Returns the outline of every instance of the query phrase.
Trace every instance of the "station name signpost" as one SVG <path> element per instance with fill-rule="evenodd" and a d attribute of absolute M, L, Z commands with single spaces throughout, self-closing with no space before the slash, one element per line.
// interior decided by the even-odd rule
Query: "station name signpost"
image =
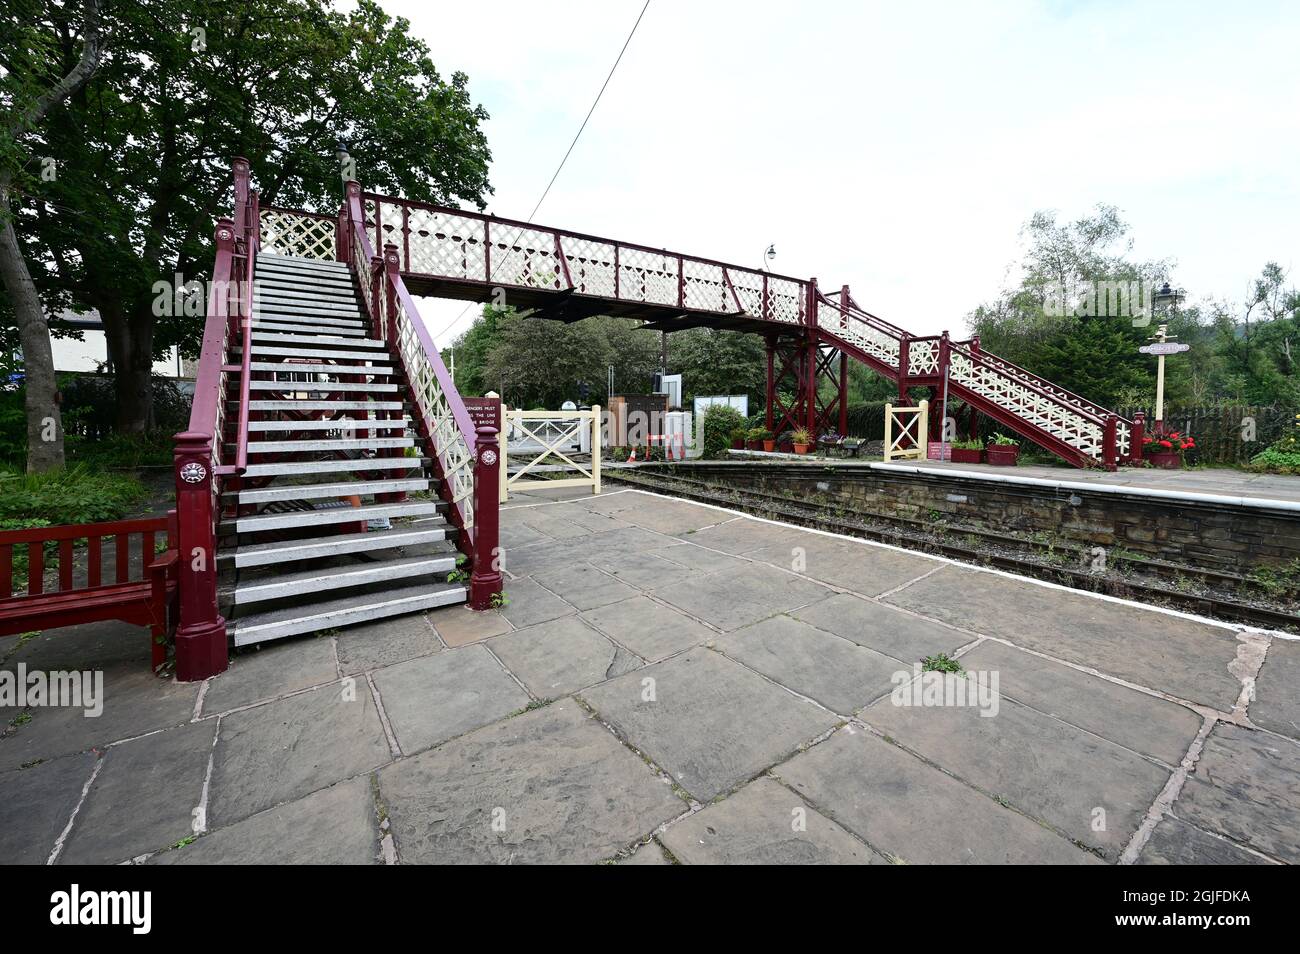
<path fill-rule="evenodd" d="M 1139 353 L 1157 355 L 1157 383 L 1155 413 L 1155 430 L 1157 434 L 1164 434 L 1163 413 L 1165 366 L 1165 356 L 1190 351 L 1190 345 L 1171 340 L 1167 333 L 1167 325 L 1162 324 L 1152 339 L 1152 344 L 1140 346 Z"/>

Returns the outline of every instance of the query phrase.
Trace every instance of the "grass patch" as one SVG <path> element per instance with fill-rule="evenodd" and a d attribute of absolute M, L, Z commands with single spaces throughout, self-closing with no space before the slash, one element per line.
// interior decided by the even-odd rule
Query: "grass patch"
<path fill-rule="evenodd" d="M 964 674 L 964 670 L 960 663 L 945 653 L 940 653 L 922 658 L 922 671 L 928 672 L 933 671 L 958 674 Z"/>
<path fill-rule="evenodd" d="M 118 520 L 147 497 L 149 491 L 141 482 L 127 475 L 110 473 L 81 464 L 42 474 L 24 474 L 0 469 L 0 529 L 22 529 L 60 524 L 74 524 Z M 14 522 L 22 523 L 22 527 L 13 526 Z"/>

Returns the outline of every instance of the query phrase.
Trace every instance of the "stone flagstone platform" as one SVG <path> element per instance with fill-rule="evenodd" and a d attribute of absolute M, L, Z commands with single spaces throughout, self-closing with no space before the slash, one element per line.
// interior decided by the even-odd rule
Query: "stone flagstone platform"
<path fill-rule="evenodd" d="M 0 642 L 0 669 L 102 669 L 107 693 L 100 718 L 71 709 L 0 710 L 0 863 L 845 863 L 1287 863 L 1300 857 L 1300 642 L 1143 608 L 632 490 L 586 497 L 552 491 L 520 494 L 501 512 L 509 605 L 481 614 L 458 606 L 354 629 L 286 640 L 236 657 L 229 671 L 199 685 L 150 676 L 140 630 L 112 623 Z M 998 673 L 1000 696 L 995 716 L 971 707 L 899 707 L 890 700 L 893 675 L 938 652 L 957 658 L 968 671 Z"/>

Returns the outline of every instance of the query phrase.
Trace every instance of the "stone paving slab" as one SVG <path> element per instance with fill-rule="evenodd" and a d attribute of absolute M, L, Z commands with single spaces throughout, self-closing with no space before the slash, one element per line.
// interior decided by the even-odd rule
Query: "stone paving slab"
<path fill-rule="evenodd" d="M 528 705 L 530 699 L 483 645 L 472 645 L 435 655 L 407 661 L 375 672 L 373 678 L 388 719 L 403 753 L 410 754 L 504 717 Z"/>
<path fill-rule="evenodd" d="M 115 745 L 105 751 L 103 765 L 91 786 L 57 861 L 62 864 L 116 864 L 149 851 L 159 850 L 192 834 L 195 808 L 200 805 L 216 721 L 192 723 Z"/>
<path fill-rule="evenodd" d="M 692 543 L 735 555 L 743 555 L 750 551 L 780 547 L 790 548 L 807 539 L 810 535 L 792 527 L 769 523 L 745 517 L 732 516 L 719 512 L 717 518 L 726 521 L 688 535 Z"/>
<path fill-rule="evenodd" d="M 631 653 L 618 647 L 575 615 L 526 628 L 492 640 L 488 644 L 512 673 L 539 699 L 554 699 L 638 668 L 642 661 Z"/>
<path fill-rule="evenodd" d="M 0 864 L 45 864 L 56 842 L 78 802 L 97 760 L 95 753 L 82 753 L 42 762 L 26 769 L 0 773 Z"/>
<path fill-rule="evenodd" d="M 1202 719 L 1196 712 L 1181 705 L 1080 672 L 1070 667 L 988 640 L 962 657 L 962 665 L 968 670 L 998 671 L 1000 691 L 1003 695 L 1131 749 L 1153 757 L 1172 767 L 1178 766 L 1201 727 Z"/>
<path fill-rule="evenodd" d="M 888 597 L 888 601 L 981 633 L 1005 638 L 1017 644 L 1221 710 L 1230 710 L 1241 691 L 1241 682 L 1227 668 L 1235 659 L 1239 640 L 1225 628 L 979 571 L 948 567 Z"/>
<path fill-rule="evenodd" d="M 649 865 L 670 865 L 674 864 L 665 854 L 663 850 L 655 841 L 651 840 L 637 849 L 630 857 L 622 859 L 618 863 L 622 865 L 644 866 Z"/>
<path fill-rule="evenodd" d="M 410 659 L 436 653 L 444 648 L 427 616 L 417 613 L 342 630 L 336 638 L 336 649 L 342 674 L 351 675 L 380 668 Z"/>
<path fill-rule="evenodd" d="M 44 632 L 24 639 L 14 636 L 0 637 L 0 670 L 15 671 L 18 663 L 24 663 L 29 671 L 101 669 L 130 661 L 142 665 L 147 671 L 151 658 L 151 638 L 145 629 L 115 621 L 103 621 Z"/>
<path fill-rule="evenodd" d="M 224 828 L 208 833 L 191 843 L 153 856 L 149 863 L 167 865 L 232 864 L 359 865 L 376 863 L 379 857 L 377 823 L 369 776 L 349 780 L 263 812 Z"/>
<path fill-rule="evenodd" d="M 1222 837 L 1208 834 L 1171 816 L 1166 816 L 1159 822 L 1139 855 L 1137 863 L 1145 865 L 1256 865 L 1269 863 L 1260 856 L 1245 850 Z"/>
<path fill-rule="evenodd" d="M 696 505 L 675 503 L 669 500 L 653 499 L 636 508 L 622 512 L 618 515 L 628 522 L 649 530 L 672 535 L 679 535 L 702 529 L 732 518 L 732 514 Z"/>
<path fill-rule="evenodd" d="M 1300 741 L 1300 641 L 1273 638 L 1256 681 L 1255 699 L 1249 706 L 1249 717 L 1255 724 Z"/>
<path fill-rule="evenodd" d="M 667 783 L 571 700 L 563 700 L 466 735 L 438 748 L 391 765 L 379 772 L 381 797 L 388 810 L 400 860 L 404 863 L 592 863 L 607 859 L 686 809 Z"/>
<path fill-rule="evenodd" d="M 447 646 L 454 648 L 512 631 L 511 623 L 497 610 L 473 611 L 467 605 L 461 604 L 438 609 L 426 615 Z"/>
<path fill-rule="evenodd" d="M 655 596 L 724 631 L 734 630 L 778 613 L 785 612 L 829 596 L 831 591 L 820 585 L 763 564 L 748 564 L 739 567 L 710 574 L 680 583 L 663 586 L 654 591 Z"/>
<path fill-rule="evenodd" d="M 657 587 L 683 581 L 694 575 L 696 571 L 659 555 L 670 550 L 653 553 L 639 552 L 594 558 L 592 565 L 616 578 L 620 581 L 640 590 L 650 590 Z"/>
<path fill-rule="evenodd" d="M 548 570 L 533 573 L 531 579 L 579 610 L 587 610 L 623 600 L 635 595 L 637 591 L 632 587 L 618 580 L 587 563 L 570 563 Z"/>
<path fill-rule="evenodd" d="M 1221 723 L 1210 732 L 1197 764 L 1174 804 L 1172 813 L 1179 818 L 1291 864 L 1300 861 L 1300 746 L 1288 739 Z"/>
<path fill-rule="evenodd" d="M 865 600 L 846 594 L 838 594 L 791 612 L 790 616 L 910 665 L 926 657 L 940 653 L 950 653 L 975 639 L 973 635 L 924 619 L 882 603 Z"/>
<path fill-rule="evenodd" d="M 576 608 L 531 579 L 522 579 L 509 582 L 504 588 L 509 602 L 499 611 L 516 629 L 575 613 Z"/>
<path fill-rule="evenodd" d="M 863 720 L 939 766 L 1035 818 L 1041 819 L 1080 843 L 1104 851 L 1110 860 L 1116 861 L 1172 772 L 1103 739 L 1004 698 L 994 716 L 984 717 L 974 706 L 899 707 L 888 696 L 861 713 Z M 1095 810 L 1104 809 L 1104 830 L 1094 830 Z"/>
<path fill-rule="evenodd" d="M 583 691 L 582 697 L 629 741 L 661 766 L 681 787 L 699 800 L 708 800 L 736 786 L 834 725 L 838 717 L 797 697 L 709 649 L 698 649 Z M 653 679 L 654 701 L 646 698 L 646 678 Z"/>
<path fill-rule="evenodd" d="M 222 717 L 214 754 L 210 790 L 209 827 L 220 827 L 389 762 L 391 754 L 367 684 L 359 679 L 307 691 L 278 701 Z"/>
<path fill-rule="evenodd" d="M 746 560 L 692 543 L 689 537 L 684 540 L 666 544 L 655 551 L 656 555 L 690 570 L 705 574 L 746 567 L 752 565 Z M 665 581 L 659 585 L 665 585 L 673 581 Z"/>
<path fill-rule="evenodd" d="M 717 649 L 755 670 L 843 715 L 849 715 L 891 689 L 891 677 L 904 667 L 896 660 L 782 614 L 719 638 L 714 645 Z"/>
<path fill-rule="evenodd" d="M 813 578 L 867 596 L 877 596 L 935 569 L 939 564 L 924 557 L 873 546 L 865 543 L 841 540 L 809 532 L 805 533 L 791 544 L 800 548 L 799 561 L 803 567 L 797 571 Z M 749 558 L 792 570 L 793 557 L 790 546 L 775 546 L 752 551 L 745 555 Z"/>
<path fill-rule="evenodd" d="M 661 837 L 667 847 L 679 861 L 688 864 L 889 864 L 842 828 L 813 809 L 791 791 L 770 778 L 759 778 L 742 788 L 728 798 L 672 825 Z"/>
<path fill-rule="evenodd" d="M 1099 864 L 1101 860 L 1033 821 L 1001 805 L 889 743 L 850 725 L 806 752 L 773 770 L 821 812 L 887 855 L 908 863 L 937 864 Z"/>
<path fill-rule="evenodd" d="M 97 717 L 86 717 L 82 708 L 62 707 L 40 707 L 29 710 L 30 721 L 14 729 L 0 741 L 0 771 L 14 769 L 34 761 L 84 751 L 169 726 L 181 724 L 191 719 L 200 683 L 183 683 L 153 675 L 146 664 L 127 661 L 108 665 L 103 671 L 103 712 Z M 0 709 L 0 725 L 7 725 L 18 713 L 11 709 Z"/>
<path fill-rule="evenodd" d="M 715 632 L 680 612 L 644 596 L 638 597 L 585 612 L 581 616 L 613 639 L 649 661 L 658 661 L 670 655 L 703 643 L 717 636 Z"/>
<path fill-rule="evenodd" d="M 313 636 L 288 642 L 272 643 L 260 649 L 238 653 L 232 659 L 229 669 L 210 680 L 203 702 L 204 715 L 226 711 L 338 679 L 338 674 L 333 644 L 329 638 Z"/>
<path fill-rule="evenodd" d="M 549 541 L 553 538 L 520 521 L 511 521 L 511 525 L 506 525 L 505 516 L 508 511 L 502 511 L 502 524 L 499 530 L 499 545 L 507 550 L 511 550 Z"/>

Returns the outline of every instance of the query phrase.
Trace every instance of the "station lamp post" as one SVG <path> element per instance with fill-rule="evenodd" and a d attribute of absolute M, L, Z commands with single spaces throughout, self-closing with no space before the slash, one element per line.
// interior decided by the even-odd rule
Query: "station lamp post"
<path fill-rule="evenodd" d="M 1139 349 L 1142 353 L 1157 355 L 1157 371 L 1156 400 L 1154 412 L 1155 423 L 1154 427 L 1157 435 L 1163 434 L 1165 363 L 1165 356 L 1190 350 L 1190 345 L 1176 342 L 1169 334 L 1167 321 L 1158 325 L 1157 333 L 1149 338 L 1154 344 L 1143 346 Z M 1178 306 L 1185 297 L 1185 292 L 1181 289 L 1172 289 L 1166 281 L 1152 297 L 1154 310 L 1162 317 L 1176 314 Z"/>

